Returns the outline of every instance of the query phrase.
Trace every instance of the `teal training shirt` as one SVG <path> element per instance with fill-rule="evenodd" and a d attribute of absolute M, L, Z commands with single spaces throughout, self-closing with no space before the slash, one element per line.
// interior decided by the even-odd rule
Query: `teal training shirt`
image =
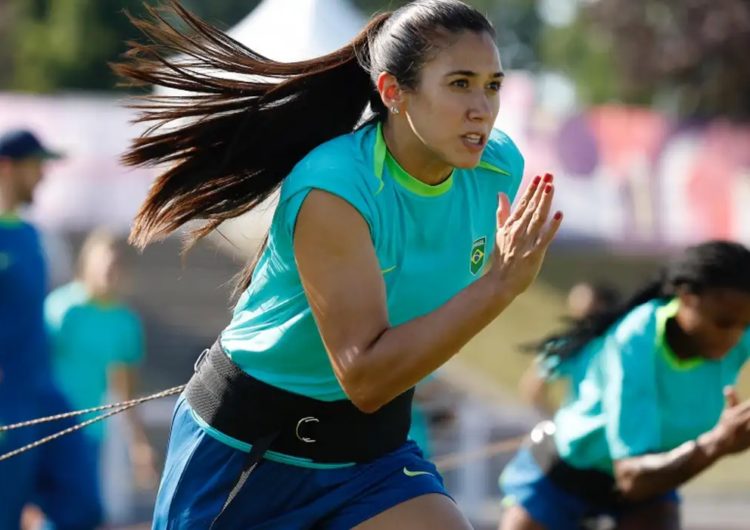
<path fill-rule="evenodd" d="M 310 189 L 320 189 L 343 198 L 359 211 L 369 226 L 386 285 L 389 316 L 394 327 L 434 310 L 481 276 L 494 244 L 498 192 L 504 192 L 513 200 L 521 182 L 524 164 L 522 156 L 511 140 L 502 131 L 493 131 L 479 166 L 472 170 L 456 170 L 449 179 L 437 186 L 429 186 L 408 175 L 388 153 L 380 126 L 368 126 L 358 131 L 335 139 L 316 148 L 295 167 L 282 186 L 279 204 L 272 221 L 268 246 L 260 260 L 249 288 L 241 297 L 235 309 L 233 319 L 221 336 L 221 343 L 230 357 L 248 373 L 258 379 L 286 390 L 325 401 L 347 399 L 335 376 L 301 284 L 293 253 L 293 233 L 298 212 Z"/>
<path fill-rule="evenodd" d="M 521 183 L 524 167 L 523 157 L 508 136 L 497 130 L 493 131 L 478 167 L 471 170 L 455 170 L 449 179 L 437 186 L 429 186 L 406 173 L 389 154 L 379 125 L 371 125 L 318 146 L 296 166 L 282 185 L 279 203 L 271 225 L 268 244 L 259 261 L 248 290 L 240 297 L 230 324 L 222 333 L 221 344 L 229 356 L 248 373 L 258 379 L 288 391 L 327 401 L 348 399 L 335 376 L 301 284 L 293 252 L 293 236 L 297 215 L 306 196 L 313 189 L 323 190 L 346 200 L 361 214 L 368 224 L 386 285 L 388 307 L 391 324 L 397 325 L 433 311 L 482 275 L 494 246 L 498 192 L 505 192 L 513 201 Z M 337 467 L 269 452 L 265 458 L 285 463 L 318 468 Z M 240 450 L 249 451 L 251 447 L 211 429 L 196 416 L 196 420 L 211 436 Z"/>
<path fill-rule="evenodd" d="M 711 429 L 717 424 L 724 406 L 723 387 L 734 384 L 743 366 L 750 356 L 750 338 L 747 333 L 741 343 L 720 360 L 679 360 L 665 341 L 666 322 L 676 314 L 679 302 L 675 300 L 654 300 L 635 308 L 601 338 L 594 341 L 578 354 L 555 367 L 552 373 L 569 385 L 567 398 L 555 416 L 555 439 L 558 450 L 565 461 L 578 468 L 596 469 L 612 474 L 614 460 L 671 450 Z"/>
<path fill-rule="evenodd" d="M 142 360 L 144 349 L 144 334 L 140 320 L 134 312 L 122 304 L 113 304 L 92 300 L 82 283 L 74 282 L 63 286 L 50 293 L 45 302 L 45 318 L 52 345 L 52 361 L 53 373 L 61 389 L 75 410 L 97 407 L 104 403 L 108 386 L 108 372 L 116 365 L 134 365 Z M 100 441 L 104 434 L 104 422 L 97 422 L 86 427 L 85 432 Z M 91 419 L 101 412 L 81 417 L 80 421 Z"/>

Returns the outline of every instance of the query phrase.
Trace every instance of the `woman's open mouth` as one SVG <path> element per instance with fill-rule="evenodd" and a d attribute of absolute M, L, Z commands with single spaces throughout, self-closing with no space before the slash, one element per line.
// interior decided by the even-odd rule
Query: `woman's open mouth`
<path fill-rule="evenodd" d="M 481 152 L 484 148 L 486 144 L 486 135 L 482 134 L 471 133 L 471 134 L 462 135 L 461 139 L 463 143 L 467 148 L 470 151 L 474 153 Z"/>

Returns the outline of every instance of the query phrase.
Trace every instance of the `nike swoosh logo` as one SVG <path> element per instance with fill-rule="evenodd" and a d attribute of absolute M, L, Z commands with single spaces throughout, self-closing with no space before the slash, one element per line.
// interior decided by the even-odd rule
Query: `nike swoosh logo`
<path fill-rule="evenodd" d="M 396 269 L 396 267 L 395 265 L 387 269 L 382 270 L 381 272 L 382 274 L 386 274 Z"/>
<path fill-rule="evenodd" d="M 432 473 L 424 471 L 411 471 L 404 467 L 403 470 L 404 474 L 409 477 L 413 477 L 423 475 L 431 475 L 432 477 Z"/>

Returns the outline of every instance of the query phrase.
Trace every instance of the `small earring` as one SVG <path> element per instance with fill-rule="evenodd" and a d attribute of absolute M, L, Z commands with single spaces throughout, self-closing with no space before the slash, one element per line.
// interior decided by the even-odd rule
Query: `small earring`
<path fill-rule="evenodd" d="M 397 115 L 398 114 L 400 113 L 400 109 L 397 107 L 391 107 L 391 109 L 390 109 L 392 113 Z"/>

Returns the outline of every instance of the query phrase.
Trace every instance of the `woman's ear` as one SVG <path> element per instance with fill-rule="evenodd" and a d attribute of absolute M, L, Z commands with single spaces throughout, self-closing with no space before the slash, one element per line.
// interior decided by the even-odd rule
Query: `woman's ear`
<path fill-rule="evenodd" d="M 392 113 L 398 113 L 398 110 L 403 103 L 403 95 L 398 82 L 395 77 L 391 74 L 385 72 L 380 74 L 378 78 L 377 87 L 383 103 Z"/>

